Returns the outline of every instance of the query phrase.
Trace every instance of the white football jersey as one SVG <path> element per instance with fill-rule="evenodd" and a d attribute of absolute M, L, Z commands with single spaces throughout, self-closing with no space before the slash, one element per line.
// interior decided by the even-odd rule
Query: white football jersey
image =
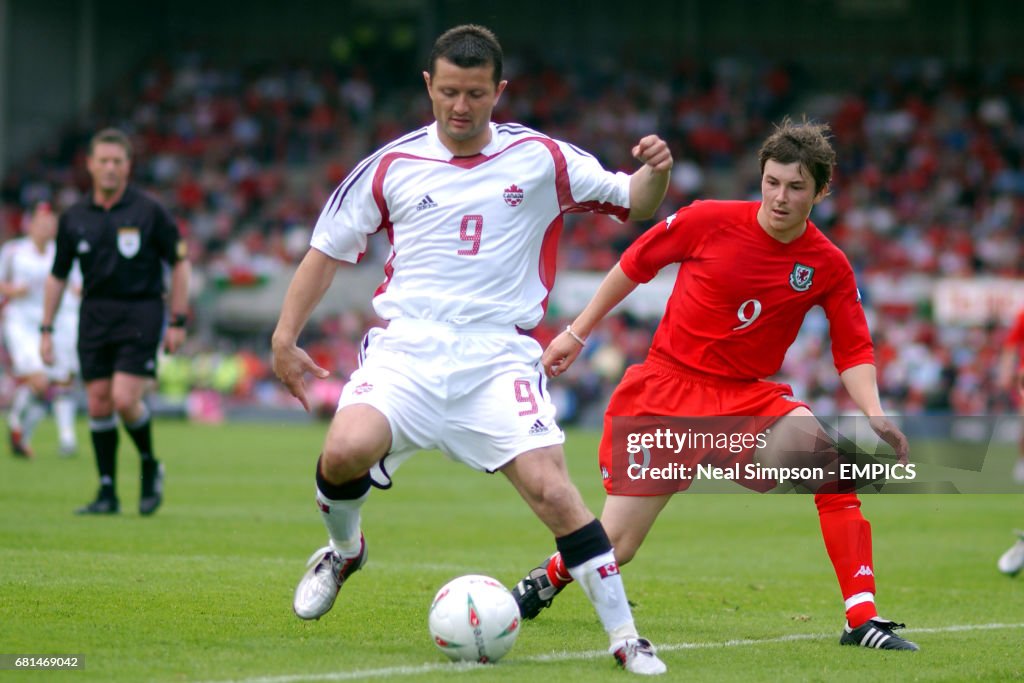
<path fill-rule="evenodd" d="M 52 267 L 55 253 L 55 244 L 52 240 L 46 244 L 44 252 L 40 252 L 29 237 L 20 237 L 6 242 L 0 249 L 0 281 L 11 284 L 27 286 L 28 290 L 25 295 L 10 299 L 4 309 L 4 315 L 6 319 L 18 321 L 28 325 L 38 326 L 42 321 L 44 301 L 44 286 Z M 69 291 L 72 285 L 81 288 L 81 271 L 75 267 L 68 279 L 69 286 L 64 295 L 59 315 L 66 316 L 74 314 L 76 319 L 79 299 Z"/>
<path fill-rule="evenodd" d="M 52 241 L 47 243 L 44 251 L 40 252 L 28 237 L 21 237 L 6 242 L 0 250 L 0 281 L 14 285 L 25 286 L 29 289 L 26 294 L 9 300 L 5 309 L 5 316 L 37 325 L 42 321 L 45 282 L 52 266 L 56 247 Z"/>
<path fill-rule="evenodd" d="M 367 236 L 383 229 L 392 243 L 383 281 L 372 300 L 376 313 L 385 320 L 406 317 L 458 324 L 483 323 L 533 328 L 542 318 L 549 291 L 554 283 L 558 240 L 566 212 L 602 212 L 624 221 L 629 214 L 629 174 L 607 172 L 592 155 L 518 124 L 491 124 L 491 141 L 477 156 L 456 157 L 440 142 L 435 123 L 397 139 L 360 163 L 333 193 L 316 223 L 310 246 L 335 259 L 356 263 L 366 250 Z"/>

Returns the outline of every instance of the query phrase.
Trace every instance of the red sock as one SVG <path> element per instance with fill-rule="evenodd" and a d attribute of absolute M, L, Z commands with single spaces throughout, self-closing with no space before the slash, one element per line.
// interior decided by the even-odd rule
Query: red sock
<path fill-rule="evenodd" d="M 860 510 L 861 503 L 855 494 L 827 494 L 819 493 L 814 496 L 825 546 L 836 573 L 846 607 L 847 620 L 851 628 L 856 628 L 878 614 L 874 603 L 875 585 L 872 558 L 871 525 L 865 520 Z"/>
<path fill-rule="evenodd" d="M 565 566 L 564 561 L 560 552 L 556 552 L 549 560 L 547 566 L 547 574 L 552 585 L 558 588 L 562 588 L 573 581 L 572 577 Z"/>

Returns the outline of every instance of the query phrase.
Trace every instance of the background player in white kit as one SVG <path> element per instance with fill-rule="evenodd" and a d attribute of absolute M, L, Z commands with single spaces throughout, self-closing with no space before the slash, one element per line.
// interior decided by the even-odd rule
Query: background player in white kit
<path fill-rule="evenodd" d="M 399 464 L 418 450 L 435 447 L 475 469 L 503 473 L 551 531 L 609 634 L 612 655 L 629 671 L 654 675 L 666 671 L 649 642 L 638 636 L 607 535 L 569 480 L 561 444 L 565 441 L 544 383 L 540 344 L 516 330 L 533 328 L 541 319 L 554 276 L 557 241 L 565 212 L 598 211 L 622 219 L 651 217 L 664 196 L 673 159 L 666 144 L 654 134 L 643 138 L 632 151 L 643 166 L 631 175 L 607 172 L 587 153 L 517 124 L 492 124 L 490 115 L 504 88 L 501 47 L 489 29 L 469 24 L 451 29 L 436 40 L 424 78 L 436 121 L 391 143 L 358 165 L 327 202 L 315 227 L 311 245 L 288 290 L 272 341 L 275 373 L 308 410 L 304 374 L 327 376 L 297 344 L 297 337 L 343 261 L 356 262 L 365 251 L 368 234 L 384 230 L 393 246 L 372 305 L 389 327 L 371 330 L 364 341 L 361 365 L 346 384 L 316 469 L 317 498 L 331 543 L 315 553 L 295 595 L 294 610 L 300 618 L 317 619 L 331 609 L 341 584 L 366 562 L 366 544 L 360 529 L 360 511 L 372 485 L 387 489 Z"/>
<path fill-rule="evenodd" d="M 70 455 L 76 452 L 74 380 L 79 371 L 76 347 L 81 272 L 76 271 L 62 301 L 59 314 L 55 321 L 55 357 L 53 366 L 46 366 L 40 355 L 40 326 L 42 322 L 44 284 L 52 266 L 55 251 L 56 217 L 48 203 L 40 202 L 27 215 L 25 236 L 8 241 L 0 250 L 0 295 L 8 299 L 3 315 L 4 340 L 12 363 L 12 372 L 18 383 L 13 396 L 8 417 L 9 442 L 15 456 L 32 457 L 31 438 L 37 423 L 45 415 L 50 397 L 57 425 L 61 454 Z"/>

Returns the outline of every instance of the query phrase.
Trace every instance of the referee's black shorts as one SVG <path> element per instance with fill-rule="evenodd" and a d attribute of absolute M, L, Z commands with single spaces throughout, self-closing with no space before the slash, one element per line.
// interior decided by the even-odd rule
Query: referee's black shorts
<path fill-rule="evenodd" d="M 78 348 L 82 379 L 86 381 L 111 377 L 116 372 L 148 377 L 156 376 L 157 353 L 162 336 L 165 318 L 163 299 L 125 300 L 85 298 L 81 304 L 79 325 Z"/>

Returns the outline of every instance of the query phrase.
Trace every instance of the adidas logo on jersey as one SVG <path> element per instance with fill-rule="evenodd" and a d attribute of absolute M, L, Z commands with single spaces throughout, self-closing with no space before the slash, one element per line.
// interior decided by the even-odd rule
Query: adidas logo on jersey
<path fill-rule="evenodd" d="M 436 208 L 438 205 L 428 194 L 423 197 L 420 202 L 416 205 L 415 209 L 418 211 L 431 208 Z"/>
<path fill-rule="evenodd" d="M 873 576 L 872 570 L 869 566 L 865 565 L 861 565 L 860 567 L 854 575 L 854 577 L 863 576 Z"/>
<path fill-rule="evenodd" d="M 550 431 L 550 427 L 546 425 L 539 419 L 533 423 L 528 433 L 530 436 L 534 436 L 544 434 Z"/>

